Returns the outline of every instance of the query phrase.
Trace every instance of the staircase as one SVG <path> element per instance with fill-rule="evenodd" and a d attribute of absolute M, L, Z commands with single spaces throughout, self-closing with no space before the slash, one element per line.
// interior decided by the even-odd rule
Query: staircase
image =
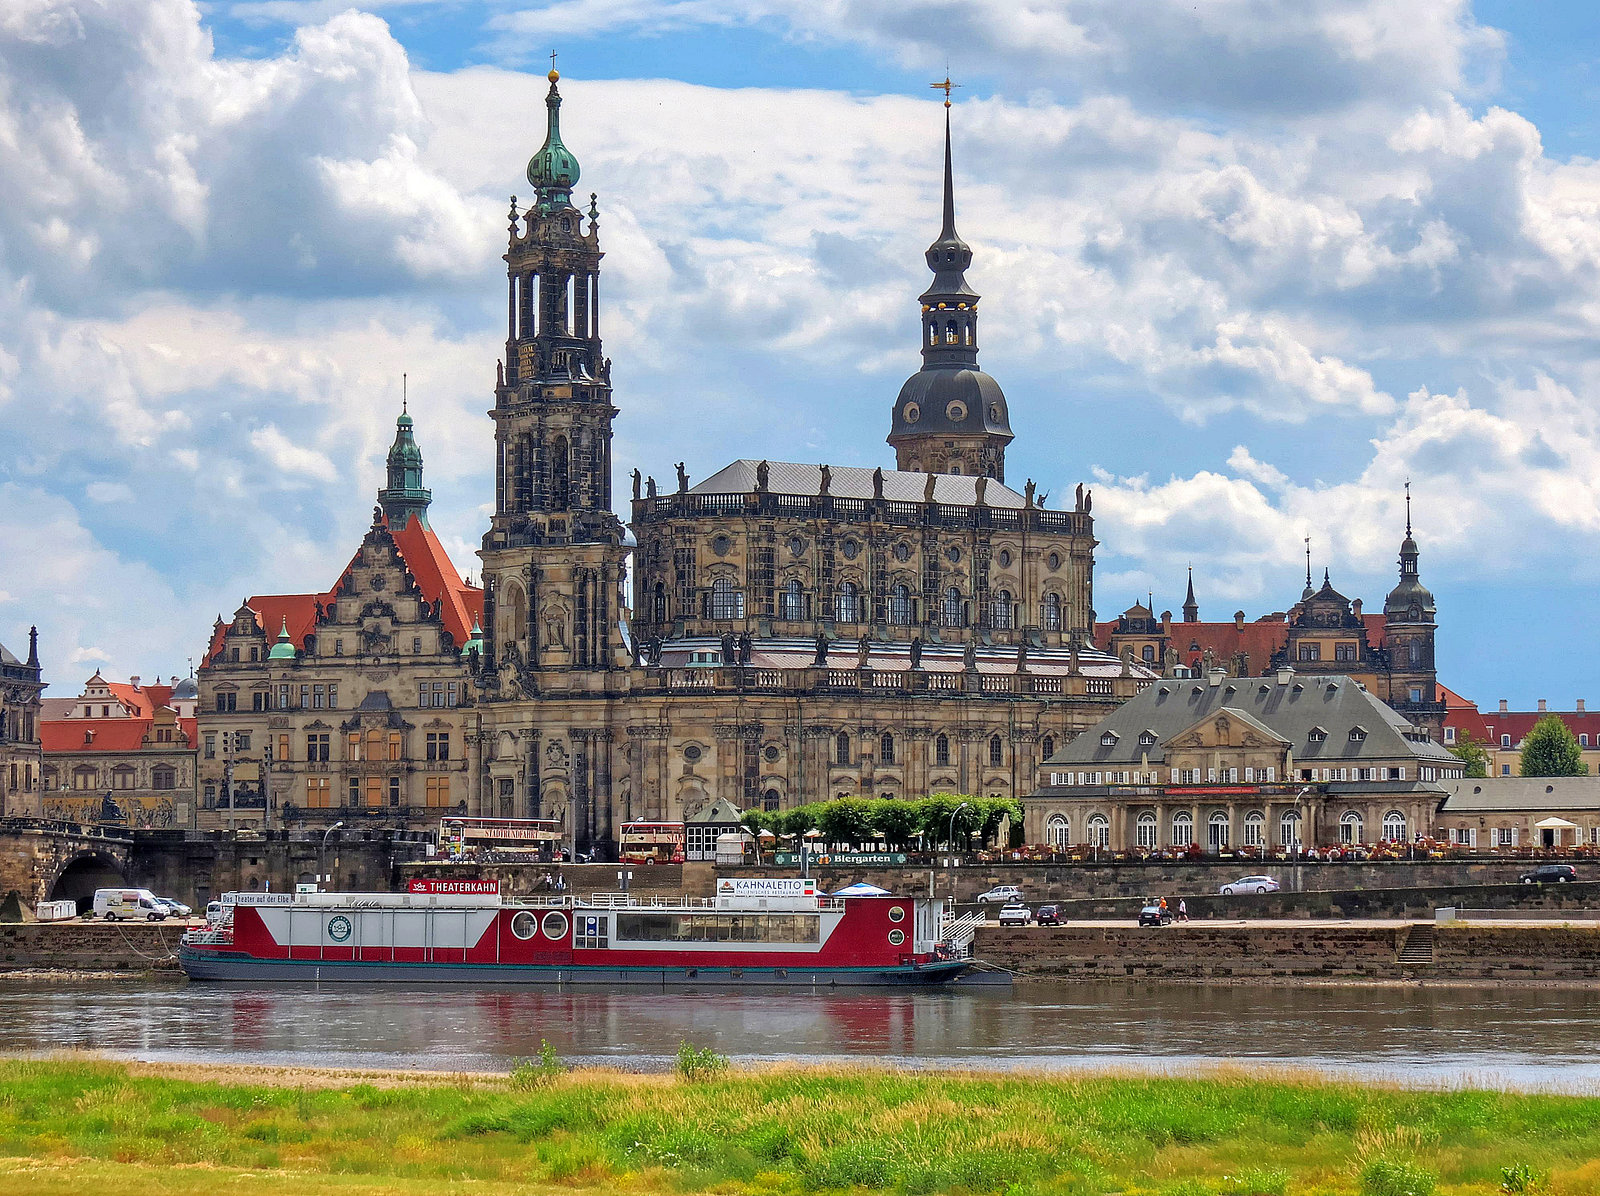
<path fill-rule="evenodd" d="M 976 930 L 984 925 L 987 919 L 984 913 L 970 913 L 962 916 L 947 916 L 942 920 L 940 938 L 954 950 L 958 957 L 969 958 Z"/>
<path fill-rule="evenodd" d="M 1397 958 L 1397 963 L 1403 967 L 1427 966 L 1434 963 L 1435 926 L 1430 923 L 1419 923 L 1410 926 Z"/>

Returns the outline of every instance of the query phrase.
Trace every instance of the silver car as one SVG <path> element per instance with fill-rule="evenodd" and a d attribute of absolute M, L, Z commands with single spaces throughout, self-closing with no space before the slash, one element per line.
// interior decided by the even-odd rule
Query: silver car
<path fill-rule="evenodd" d="M 1232 882 L 1222 885 L 1219 891 L 1221 895 L 1264 894 L 1280 891 L 1280 885 L 1274 878 L 1267 876 L 1247 876 Z"/>

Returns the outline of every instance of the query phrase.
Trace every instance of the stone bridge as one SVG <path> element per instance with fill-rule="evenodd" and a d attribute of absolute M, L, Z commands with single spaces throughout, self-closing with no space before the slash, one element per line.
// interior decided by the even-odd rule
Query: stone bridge
<path fill-rule="evenodd" d="M 0 900 L 14 890 L 29 907 L 42 900 L 75 899 L 85 909 L 97 888 L 127 885 L 134 835 L 126 828 L 85 826 L 72 823 L 33 818 L 0 818 Z"/>

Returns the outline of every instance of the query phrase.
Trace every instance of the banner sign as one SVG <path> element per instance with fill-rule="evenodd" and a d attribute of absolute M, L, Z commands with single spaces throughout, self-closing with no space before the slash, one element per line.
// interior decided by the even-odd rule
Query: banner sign
<path fill-rule="evenodd" d="M 408 883 L 408 892 L 418 894 L 445 895 L 498 895 L 500 891 L 498 879 L 463 879 L 413 878 Z"/>
<path fill-rule="evenodd" d="M 816 882 L 809 878 L 743 878 L 739 879 L 719 879 L 718 896 L 773 897 L 811 897 L 817 895 Z"/>
<path fill-rule="evenodd" d="M 904 866 L 907 862 L 907 854 L 902 852 L 843 852 L 827 853 L 812 853 L 810 857 L 812 863 L 819 866 Z M 776 866 L 798 866 L 802 860 L 798 852 L 779 852 L 774 854 L 773 860 Z"/>
<path fill-rule="evenodd" d="M 231 892 L 223 894 L 221 902 L 225 904 L 258 906 L 273 905 L 294 905 L 296 895 L 287 893 L 259 892 Z"/>

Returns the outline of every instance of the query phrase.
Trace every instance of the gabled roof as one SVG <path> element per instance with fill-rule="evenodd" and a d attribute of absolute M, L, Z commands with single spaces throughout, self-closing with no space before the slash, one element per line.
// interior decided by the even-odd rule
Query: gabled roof
<path fill-rule="evenodd" d="M 1244 709 L 1234 705 L 1224 705 L 1205 714 L 1189 725 L 1165 737 L 1166 742 L 1178 739 L 1202 726 L 1210 723 L 1219 716 L 1224 716 L 1242 723 L 1274 743 L 1290 744 L 1283 736 Z M 1162 745 L 1163 739 L 1158 735 L 1157 743 Z"/>
<path fill-rule="evenodd" d="M 725 824 L 738 823 L 742 820 L 740 811 L 725 798 L 720 797 L 708 806 L 685 820 L 689 824 Z"/>
<path fill-rule="evenodd" d="M 1166 744 L 1176 736 L 1226 709 L 1232 716 L 1245 716 L 1279 741 L 1290 743 L 1295 757 L 1330 762 L 1414 757 L 1424 762 L 1454 763 L 1456 759 L 1438 744 L 1406 738 L 1416 731 L 1406 720 L 1350 678 L 1331 674 L 1292 678 L 1289 684 L 1280 684 L 1273 678 L 1225 678 L 1213 685 L 1208 678 L 1162 678 L 1050 757 L 1049 764 L 1136 765 L 1145 755 L 1153 762 L 1166 760 Z M 1154 747 L 1141 748 L 1137 736 L 1148 727 L 1160 735 Z M 1310 743 L 1309 731 L 1319 725 L 1330 729 L 1326 742 Z M 1367 728 L 1367 737 L 1359 742 L 1349 741 L 1348 728 L 1357 725 Z M 1101 745 L 1101 736 L 1109 729 L 1120 735 L 1114 746 Z"/>
<path fill-rule="evenodd" d="M 1600 776 L 1578 777 L 1525 777 L 1465 778 L 1442 782 L 1447 794 L 1440 810 L 1441 815 L 1472 813 L 1543 811 L 1554 809 L 1577 810 L 1600 810 Z"/>
<path fill-rule="evenodd" d="M 821 465 L 768 461 L 768 492 L 787 495 L 816 496 L 821 489 Z M 756 490 L 759 460 L 738 459 L 688 490 L 692 494 L 750 493 Z M 864 467 L 830 466 L 829 494 L 838 498 L 872 499 L 874 492 L 874 470 Z M 923 502 L 929 473 L 883 470 L 885 500 L 896 502 Z M 935 473 L 934 501 L 940 504 L 975 506 L 977 477 Z M 1026 506 L 1024 496 L 990 478 L 985 486 L 985 505 L 1019 509 Z"/>

